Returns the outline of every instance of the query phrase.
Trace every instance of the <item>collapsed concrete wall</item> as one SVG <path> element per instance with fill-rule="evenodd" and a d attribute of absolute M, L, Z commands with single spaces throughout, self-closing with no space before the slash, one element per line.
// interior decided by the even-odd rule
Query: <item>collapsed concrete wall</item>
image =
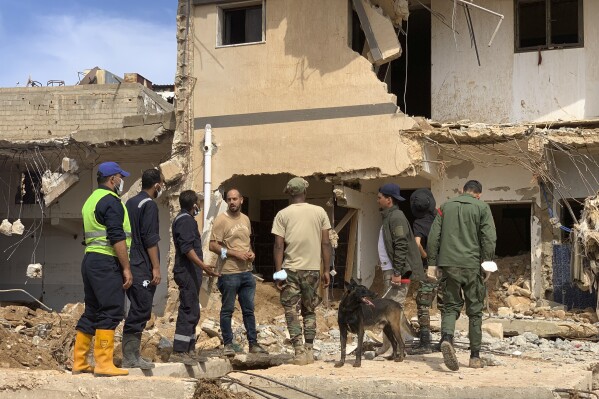
<path fill-rule="evenodd" d="M 128 116 L 160 113 L 172 111 L 172 106 L 156 94 L 139 84 L 103 85 L 86 85 L 51 87 L 11 88 L 0 88 L 0 139 L 5 140 L 45 140 L 66 137 L 73 132 L 84 130 L 97 130 L 123 127 L 123 119 Z"/>

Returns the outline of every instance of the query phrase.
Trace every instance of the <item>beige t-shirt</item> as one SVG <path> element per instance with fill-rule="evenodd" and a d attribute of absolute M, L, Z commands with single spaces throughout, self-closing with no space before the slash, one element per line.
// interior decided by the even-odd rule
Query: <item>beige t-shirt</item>
<path fill-rule="evenodd" d="M 322 230 L 327 230 L 331 228 L 330 222 L 325 210 L 321 207 L 306 203 L 300 203 L 296 204 L 292 204 L 278 212 L 273 222 L 272 233 L 284 238 L 286 246 L 284 260 L 284 268 L 295 270 L 320 270 L 321 260 L 321 250 Z"/>
<path fill-rule="evenodd" d="M 211 235 L 211 241 L 222 242 L 225 247 L 229 250 L 233 250 L 245 252 L 251 250 L 250 243 L 251 225 L 248 217 L 244 214 L 240 213 L 238 217 L 233 218 L 228 211 L 217 216 L 214 222 Z M 233 274 L 250 271 L 252 270 L 252 265 L 250 261 L 245 261 L 229 255 L 224 261 L 221 274 Z"/>

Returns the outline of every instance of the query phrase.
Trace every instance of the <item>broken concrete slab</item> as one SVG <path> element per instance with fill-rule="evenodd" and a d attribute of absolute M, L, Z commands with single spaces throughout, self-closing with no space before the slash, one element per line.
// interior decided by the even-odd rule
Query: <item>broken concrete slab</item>
<path fill-rule="evenodd" d="M 139 126 L 144 124 L 144 115 L 133 115 L 129 116 L 125 116 L 123 119 L 123 127 L 128 127 Z"/>
<path fill-rule="evenodd" d="M 482 327 L 482 331 L 487 333 L 492 337 L 500 339 L 503 339 L 504 335 L 503 329 L 503 325 L 500 323 L 485 323 Z"/>
<path fill-rule="evenodd" d="M 151 383 L 145 376 L 135 376 L 131 375 L 122 377 L 97 378 L 92 375 L 72 375 L 68 373 L 56 371 L 31 371 L 8 369 L 0 369 L 0 399 L 11 399 L 17 397 L 21 399 L 35 399 L 96 398 L 128 399 L 169 398 L 193 399 L 198 384 L 197 380 L 187 378 L 183 379 L 167 378 L 152 378 Z"/>
<path fill-rule="evenodd" d="M 164 178 L 165 183 L 169 184 L 174 182 L 180 179 L 183 175 L 183 168 L 180 161 L 177 158 L 173 158 L 161 164 L 160 164 L 159 168 Z"/>
<path fill-rule="evenodd" d="M 344 368 L 334 368 L 333 362 L 318 362 L 304 366 L 285 365 L 265 370 L 253 370 L 252 374 L 267 377 L 325 398 L 347 397 L 364 399 L 377 398 L 397 398 L 426 399 L 440 398 L 455 399 L 473 399 L 494 397 L 516 399 L 554 399 L 553 389 L 560 388 L 586 390 L 592 390 L 592 372 L 575 365 L 553 366 L 523 359 L 505 358 L 506 366 L 488 367 L 484 369 L 472 369 L 467 367 L 469 354 L 465 352 L 459 352 L 458 357 L 461 367 L 458 373 L 448 371 L 443 364 L 440 354 L 409 356 L 401 363 L 389 361 L 362 361 L 361 369 L 351 368 L 352 358 Z M 289 399 L 302 398 L 306 396 L 266 380 L 240 373 L 233 373 L 229 375 L 255 387 L 263 388 Z M 543 375 L 538 375 L 541 366 Z"/>
<path fill-rule="evenodd" d="M 180 378 L 194 378 L 198 379 L 207 378 L 216 378 L 221 377 L 233 370 L 232 366 L 228 359 L 209 358 L 207 362 L 194 366 L 186 366 L 181 363 L 155 363 L 155 368 L 149 370 L 133 369 L 129 369 L 129 376 L 135 376 L 169 377 Z"/>
<path fill-rule="evenodd" d="M 503 325 L 503 336 L 513 336 L 520 335 L 526 332 L 531 332 L 542 338 L 553 338 L 558 337 L 574 339 L 577 338 L 588 338 L 596 336 L 599 332 L 598 327 L 591 324 L 559 320 L 555 321 L 532 319 L 511 319 L 489 318 L 483 321 L 483 325 L 491 323 L 499 323 Z M 468 317 L 460 317 L 456 322 L 456 330 L 468 331 Z M 438 330 L 440 327 L 440 321 L 435 321 L 431 320 L 431 328 Z"/>
<path fill-rule="evenodd" d="M 268 368 L 288 363 L 294 357 L 290 354 L 253 354 L 239 354 L 234 356 L 231 360 L 231 365 L 236 369 L 243 370 L 247 370 L 261 368 Z"/>
<path fill-rule="evenodd" d="M 79 181 L 79 176 L 75 174 L 68 172 L 61 174 L 49 172 L 51 171 L 46 171 L 42 177 L 42 191 L 44 194 L 44 201 L 46 208 L 52 205 L 76 183 Z"/>

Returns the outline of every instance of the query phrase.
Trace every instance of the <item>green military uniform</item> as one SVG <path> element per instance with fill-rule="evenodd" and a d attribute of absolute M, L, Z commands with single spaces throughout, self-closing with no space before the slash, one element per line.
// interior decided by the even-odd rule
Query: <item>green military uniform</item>
<path fill-rule="evenodd" d="M 465 302 L 469 323 L 470 350 L 477 353 L 480 349 L 482 336 L 482 313 L 485 294 L 481 262 L 493 259 L 496 242 L 496 233 L 490 206 L 469 194 L 465 193 L 448 201 L 441 206 L 441 211 L 436 217 L 429 234 L 427 251 L 429 266 L 439 266 L 442 272 L 440 283 L 443 299 L 441 334 L 453 336 L 456 322 Z"/>

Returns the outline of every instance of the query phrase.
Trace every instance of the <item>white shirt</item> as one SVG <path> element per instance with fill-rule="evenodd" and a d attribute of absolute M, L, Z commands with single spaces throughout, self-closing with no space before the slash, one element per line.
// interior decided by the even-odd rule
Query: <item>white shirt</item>
<path fill-rule="evenodd" d="M 388 270 L 392 270 L 392 264 L 387 254 L 384 242 L 383 233 L 382 227 L 381 227 L 379 235 L 378 246 L 379 262 L 380 260 L 381 267 L 383 271 Z"/>

